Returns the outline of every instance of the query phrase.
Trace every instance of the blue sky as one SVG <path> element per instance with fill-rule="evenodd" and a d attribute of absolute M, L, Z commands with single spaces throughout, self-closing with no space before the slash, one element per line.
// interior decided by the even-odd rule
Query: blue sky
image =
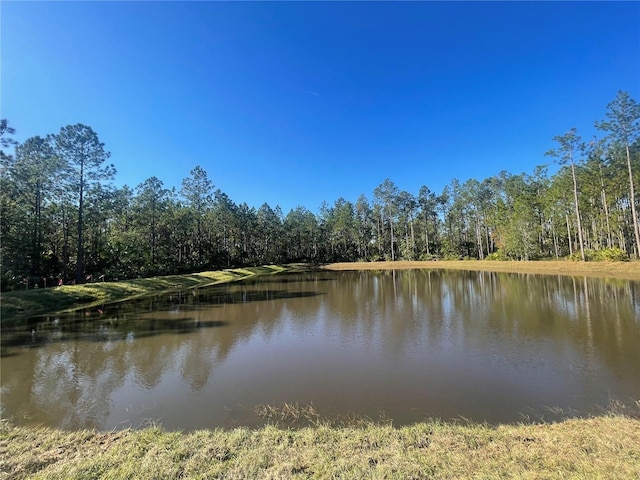
<path fill-rule="evenodd" d="M 195 165 L 203 166 L 216 186 L 238 203 L 280 205 L 285 213 L 299 204 L 317 212 L 324 199 L 331 204 L 341 196 L 354 202 L 362 192 L 371 200 L 373 189 L 388 177 L 401 189 L 416 194 L 423 184 L 438 193 L 452 180 L 483 179 L 503 171 L 532 173 L 536 165 L 550 162 L 543 154 L 554 145 L 552 138 L 576 126 L 585 139 L 596 133 L 593 122 L 604 118 L 606 106 L 621 89 L 640 100 L 640 3 L 636 2 L 332 2 L 232 3 L 210 2 L 1 2 L 1 113 L 17 131 L 16 140 L 58 132 L 63 125 L 82 123 L 92 126 L 106 146 L 117 171 L 116 184 L 134 187 L 154 174 L 169 187 L 179 185 Z"/>

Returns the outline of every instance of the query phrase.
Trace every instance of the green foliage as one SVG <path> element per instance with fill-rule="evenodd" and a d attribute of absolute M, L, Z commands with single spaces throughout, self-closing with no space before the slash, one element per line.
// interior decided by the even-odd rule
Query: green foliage
<path fill-rule="evenodd" d="M 63 178 L 66 184 L 68 193 L 73 196 L 73 200 L 77 206 L 76 243 L 76 271 L 75 278 L 76 282 L 81 283 L 85 281 L 85 241 L 86 237 L 84 229 L 86 219 L 85 204 L 89 202 L 92 191 L 98 191 L 101 183 L 111 181 L 115 175 L 115 166 L 103 164 L 110 157 L 110 153 L 106 151 L 103 144 L 91 127 L 81 124 L 64 126 L 57 135 L 50 137 L 56 154 L 64 163 L 65 174 Z"/>
<path fill-rule="evenodd" d="M 504 261 L 509 260 L 508 256 L 506 254 L 503 250 L 499 250 L 490 254 L 486 257 L 486 260 L 495 261 Z"/>
<path fill-rule="evenodd" d="M 607 248 L 595 251 L 594 261 L 629 261 L 629 255 L 625 252 L 619 248 Z"/>
<path fill-rule="evenodd" d="M 602 249 L 589 249 L 585 250 L 585 261 L 606 262 L 618 262 L 629 261 L 629 255 L 619 248 L 606 248 Z M 566 258 L 572 261 L 580 261 L 581 257 L 579 252 L 575 252 Z"/>
<path fill-rule="evenodd" d="M 635 193 L 635 185 L 638 179 L 634 179 L 633 169 L 633 162 L 631 151 L 635 150 L 634 155 L 638 160 L 638 152 L 637 147 L 640 140 L 640 103 L 630 97 L 627 92 L 619 91 L 615 99 L 607 105 L 607 121 L 601 122 L 596 122 L 596 127 L 607 132 L 607 138 L 613 145 L 617 144 L 625 150 L 628 173 L 629 191 L 630 204 L 632 216 L 633 231 L 635 239 L 637 254 L 640 258 L 640 226 L 638 222 L 638 214 L 636 210 Z"/>
<path fill-rule="evenodd" d="M 402 190 L 388 178 L 374 190 L 371 198 L 361 195 L 355 203 L 346 198 L 324 203 L 317 214 L 300 205 L 285 215 L 279 207 L 239 205 L 215 186 L 202 166 L 192 169 L 179 191 L 166 189 L 161 181 L 153 176 L 134 189 L 111 187 L 114 168 L 103 164 L 109 155 L 91 127 L 79 124 L 62 128 L 59 134 L 31 138 L 19 145 L 9 137 L 14 131 L 4 119 L 0 124 L 2 148 L 15 147 L 15 154 L 0 153 L 0 261 L 3 273 L 2 290 L 23 288 L 25 278 L 40 286 L 101 277 L 120 279 L 274 263 L 369 260 L 462 259 L 499 259 L 526 260 L 565 257 L 584 248 L 586 260 L 616 260 L 639 255 L 640 233 L 636 231 L 638 196 L 634 194 L 634 183 L 640 182 L 640 141 L 638 137 L 640 106 L 623 91 L 608 107 L 607 121 L 597 125 L 607 133 L 607 137 L 582 144 L 575 130 L 554 138 L 559 144 L 550 154 L 558 159 L 561 169 L 551 177 L 544 165 L 536 167 L 532 174 L 503 172 L 483 180 L 469 179 L 463 183 L 454 178 L 438 195 L 423 185 L 417 195 Z"/>
<path fill-rule="evenodd" d="M 399 194 L 399 190 L 393 181 L 388 178 L 374 190 L 374 201 L 377 207 L 378 220 L 380 225 L 379 232 L 381 239 L 379 243 L 381 249 L 379 253 L 391 261 L 396 260 L 397 238 L 397 220 L 399 204 L 398 200 Z"/>
<path fill-rule="evenodd" d="M 575 252 L 565 257 L 568 259 L 566 260 L 575 261 L 582 261 L 582 257 L 580 253 L 581 252 Z M 588 257 L 587 252 L 589 251 L 585 251 L 585 261 L 588 261 Z"/>

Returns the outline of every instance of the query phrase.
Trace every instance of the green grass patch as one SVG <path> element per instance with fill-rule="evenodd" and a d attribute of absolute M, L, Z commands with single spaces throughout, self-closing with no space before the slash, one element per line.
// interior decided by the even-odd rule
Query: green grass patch
<path fill-rule="evenodd" d="M 65 285 L 57 287 L 21 291 L 3 292 L 0 297 L 0 321 L 5 325 L 17 322 L 21 319 L 36 315 L 57 313 L 133 299 L 149 295 L 155 295 L 171 291 L 203 287 L 245 278 L 256 275 L 265 275 L 285 271 L 286 267 L 274 266 L 262 266 L 208 272 L 137 279 L 115 282 L 104 282 L 76 285 Z"/>
<path fill-rule="evenodd" d="M 605 416 L 588 419 L 574 419 L 552 424 L 506 425 L 463 425 L 434 421 L 398 428 L 388 425 L 369 424 L 353 427 L 320 426 L 297 429 L 268 426 L 260 429 L 206 430 L 187 433 L 166 431 L 160 428 L 106 432 L 83 431 L 67 432 L 55 429 L 16 427 L 3 422 L 0 426 L 0 471 L 6 478 L 56 479 L 125 478 L 150 479 L 199 478 L 392 478 L 443 478 L 598 478 L 619 479 L 640 478 L 640 420 L 618 416 Z"/>

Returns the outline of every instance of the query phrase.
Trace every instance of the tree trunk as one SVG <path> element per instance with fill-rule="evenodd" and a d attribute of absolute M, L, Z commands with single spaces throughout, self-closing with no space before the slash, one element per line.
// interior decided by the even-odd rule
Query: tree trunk
<path fill-rule="evenodd" d="M 390 231 L 391 237 L 390 241 L 391 245 L 391 260 L 395 262 L 394 243 L 394 239 L 393 220 L 391 215 L 389 219 L 390 223 Z"/>
<path fill-rule="evenodd" d="M 83 237 L 83 208 L 84 174 L 84 160 L 81 160 L 80 165 L 80 180 L 79 203 L 78 216 L 77 239 L 77 260 L 76 273 L 75 277 L 78 284 L 84 283 L 84 260 Z"/>
<path fill-rule="evenodd" d="M 413 219 L 411 219 L 410 224 L 411 237 L 412 245 L 412 260 L 415 260 L 415 235 L 414 228 Z"/>
<path fill-rule="evenodd" d="M 638 225 L 638 217 L 636 212 L 635 203 L 635 193 L 633 177 L 631 164 L 630 151 L 628 144 L 626 146 L 627 163 L 629 176 L 630 196 L 631 211 L 632 213 L 634 234 L 636 242 L 636 256 L 640 258 L 640 231 Z"/>
<path fill-rule="evenodd" d="M 489 228 L 488 225 L 485 225 L 485 236 L 487 247 L 487 255 L 491 254 L 493 250 L 491 245 L 490 242 Z M 485 218 L 486 220 L 486 215 Z"/>
<path fill-rule="evenodd" d="M 573 255 L 572 237 L 570 228 L 570 224 L 568 214 L 565 215 L 566 219 L 566 223 L 568 235 L 569 253 L 570 256 Z"/>
<path fill-rule="evenodd" d="M 151 228 L 152 232 L 151 251 L 151 259 L 152 267 L 155 272 L 155 261 L 156 239 L 156 207 L 155 200 L 152 204 L 152 221 Z"/>
<path fill-rule="evenodd" d="M 607 247 L 612 249 L 613 244 L 612 233 L 611 233 L 609 213 L 606 198 L 606 194 L 604 189 L 604 185 L 602 183 L 602 199 L 605 215 L 607 231 Z"/>
<path fill-rule="evenodd" d="M 428 216 L 429 215 L 425 214 L 425 241 L 426 251 L 427 255 L 430 255 L 429 234 L 428 236 Z"/>
<path fill-rule="evenodd" d="M 42 240 L 42 228 L 41 221 L 42 223 L 41 204 L 41 193 L 40 182 L 38 181 L 36 185 L 36 192 L 34 208 L 34 221 L 33 230 L 32 251 L 31 274 L 35 276 L 40 276 L 41 272 L 41 262 Z"/>
<path fill-rule="evenodd" d="M 482 236 L 480 220 L 481 219 L 477 218 L 476 223 L 476 233 L 478 245 L 478 249 L 479 259 L 482 260 L 484 259 L 484 254 L 482 240 Z"/>
<path fill-rule="evenodd" d="M 377 228 L 378 236 L 377 234 L 378 244 L 378 254 L 381 258 L 383 255 L 381 233 L 381 219 L 382 215 L 378 215 L 377 224 Z"/>
<path fill-rule="evenodd" d="M 578 200 L 577 183 L 575 174 L 575 170 L 573 161 L 571 158 L 571 167 L 573 183 L 574 191 L 575 215 L 576 213 L 578 236 L 582 262 L 585 261 L 584 244 L 583 239 L 583 235 L 580 216 Z"/>

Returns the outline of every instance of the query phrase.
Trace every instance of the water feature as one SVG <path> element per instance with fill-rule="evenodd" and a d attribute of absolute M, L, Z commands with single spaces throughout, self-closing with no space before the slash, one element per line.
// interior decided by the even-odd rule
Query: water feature
<path fill-rule="evenodd" d="M 435 269 L 370 272 L 316 272 L 258 277 L 252 280 L 95 308 L 66 315 L 39 318 L 18 329 L 2 328 L 1 397 L 2 416 L 18 424 L 50 425 L 68 429 L 141 427 L 153 421 L 173 430 L 262 424 L 254 409 L 257 404 L 308 404 L 327 417 L 351 414 L 372 418 L 387 417 L 399 425 L 431 418 L 500 422 L 552 419 L 566 415 L 585 416 L 603 411 L 613 401 L 631 405 L 640 398 L 640 282 L 560 276 L 440 270 Z"/>

